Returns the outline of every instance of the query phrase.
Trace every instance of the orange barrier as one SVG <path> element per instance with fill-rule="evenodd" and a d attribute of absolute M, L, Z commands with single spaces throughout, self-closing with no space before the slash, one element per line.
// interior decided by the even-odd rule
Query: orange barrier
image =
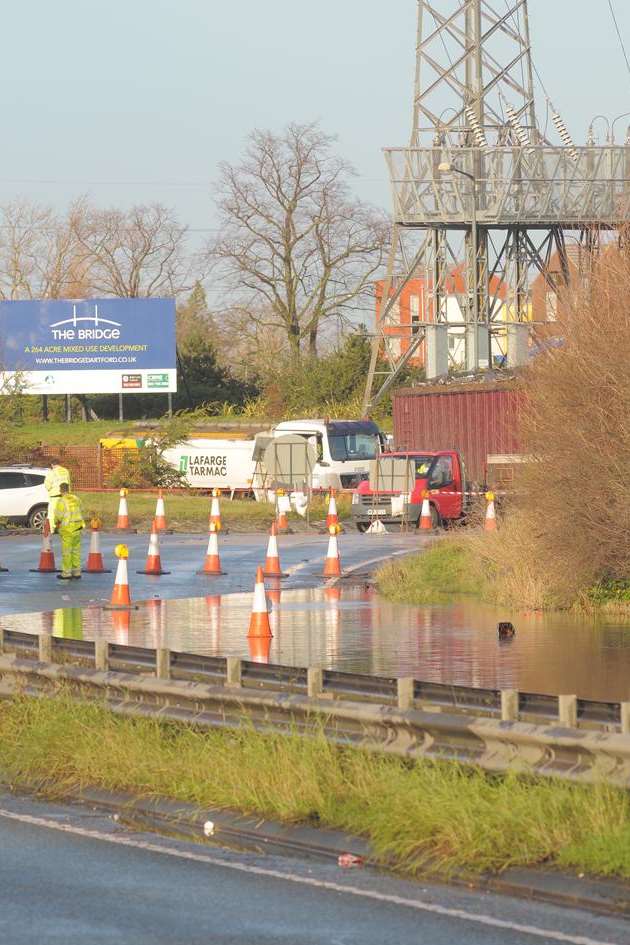
<path fill-rule="evenodd" d="M 248 644 L 250 659 L 254 662 L 265 664 L 269 663 L 271 644 L 272 639 L 270 635 L 269 637 L 248 637 Z"/>
<path fill-rule="evenodd" d="M 329 498 L 328 513 L 326 519 L 326 528 L 328 529 L 332 526 L 339 526 L 335 494 L 335 490 L 331 488 L 330 491 Z"/>
<path fill-rule="evenodd" d="M 272 634 L 269 617 L 269 612 L 267 599 L 266 595 L 262 568 L 258 566 L 256 577 L 248 635 L 249 638 L 271 638 Z"/>

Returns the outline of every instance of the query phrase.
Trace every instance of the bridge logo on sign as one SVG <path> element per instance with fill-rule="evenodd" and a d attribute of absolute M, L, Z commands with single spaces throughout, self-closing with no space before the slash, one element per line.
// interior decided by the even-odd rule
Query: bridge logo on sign
<path fill-rule="evenodd" d="M 94 315 L 77 316 L 77 306 L 73 304 L 73 313 L 71 317 L 53 323 L 49 326 L 55 341 L 65 340 L 116 340 L 120 338 L 121 323 L 101 316 L 98 311 L 98 304 L 94 303 Z M 80 327 L 86 323 L 94 327 Z"/>

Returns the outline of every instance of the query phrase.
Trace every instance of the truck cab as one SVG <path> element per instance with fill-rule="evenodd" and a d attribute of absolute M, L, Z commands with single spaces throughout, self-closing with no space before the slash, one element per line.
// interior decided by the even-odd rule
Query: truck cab
<path fill-rule="evenodd" d="M 312 478 L 312 488 L 317 489 L 354 489 L 369 478 L 369 466 L 383 451 L 385 443 L 384 437 L 376 424 L 369 420 L 330 420 L 319 419 L 284 421 L 275 426 L 272 432 L 274 438 L 290 434 L 301 436 L 315 449 L 317 459 Z"/>
<path fill-rule="evenodd" d="M 428 493 L 433 526 L 437 527 L 461 519 L 467 511 L 465 467 L 459 454 L 455 451 L 436 451 L 414 450 L 391 452 L 373 461 L 370 467 L 368 479 L 360 482 L 353 496 L 352 509 L 352 518 L 358 530 L 364 532 L 376 519 L 384 524 L 410 525 L 415 527 L 419 525 L 424 494 Z"/>

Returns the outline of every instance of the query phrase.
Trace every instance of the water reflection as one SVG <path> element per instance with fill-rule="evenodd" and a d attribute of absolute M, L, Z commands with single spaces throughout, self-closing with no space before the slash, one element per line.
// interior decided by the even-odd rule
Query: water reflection
<path fill-rule="evenodd" d="M 576 693 L 582 697 L 630 700 L 630 627 L 594 623 L 562 615 L 514 615 L 468 601 L 448 605 L 413 607 L 391 604 L 379 598 L 368 585 L 285 591 L 279 581 L 268 584 L 273 639 L 262 641 L 247 641 L 252 594 L 212 595 L 181 600 L 149 600 L 132 611 L 106 611 L 101 608 L 68 608 L 46 613 L 3 616 L 0 623 L 4 628 L 90 639 L 103 637 L 116 642 L 217 655 L 226 655 L 298 666 L 313 666 L 382 675 L 407 676 L 444 683 L 556 693 Z M 499 620 L 512 619 L 518 631 L 514 640 L 500 642 L 495 631 Z"/>

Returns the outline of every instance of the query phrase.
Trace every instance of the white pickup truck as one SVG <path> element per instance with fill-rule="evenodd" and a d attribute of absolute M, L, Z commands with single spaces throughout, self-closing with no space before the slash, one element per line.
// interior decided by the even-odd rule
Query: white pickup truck
<path fill-rule="evenodd" d="M 354 489 L 363 480 L 369 478 L 369 463 L 384 449 L 385 439 L 375 423 L 368 420 L 305 420 L 282 421 L 264 435 L 267 439 L 290 436 L 303 438 L 314 451 L 316 460 L 312 476 L 312 489 Z M 243 439 L 195 438 L 167 451 L 164 456 L 165 460 L 182 472 L 190 487 L 209 489 L 217 488 L 239 491 L 251 491 L 256 468 L 255 454 L 257 438 Z"/>

